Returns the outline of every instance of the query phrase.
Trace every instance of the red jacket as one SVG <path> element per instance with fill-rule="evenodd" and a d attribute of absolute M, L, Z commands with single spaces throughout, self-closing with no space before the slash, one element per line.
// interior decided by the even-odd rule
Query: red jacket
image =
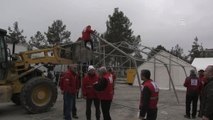
<path fill-rule="evenodd" d="M 156 109 L 157 107 L 158 100 L 159 98 L 158 99 L 159 95 L 159 88 L 156 83 L 151 80 L 146 80 L 148 81 L 144 81 L 141 86 L 142 86 L 141 93 L 140 107 L 141 109 L 146 106 L 147 108 L 145 109 Z M 143 94 L 145 87 L 149 92 L 149 98 L 146 99 L 150 101 L 143 101 L 147 98 L 144 98 L 148 96 L 143 96 Z"/>
<path fill-rule="evenodd" d="M 82 34 L 82 39 L 85 41 L 90 41 L 91 39 L 90 34 L 91 36 L 91 33 L 95 32 L 91 29 L 92 28 L 87 26 L 83 31 Z"/>
<path fill-rule="evenodd" d="M 113 77 L 111 73 L 107 73 L 103 75 L 103 78 L 107 81 L 107 85 L 105 89 L 104 90 L 104 91 L 99 92 L 99 98 L 102 100 L 112 100 L 113 98 L 114 92 L 113 88 L 114 84 Z"/>
<path fill-rule="evenodd" d="M 199 94 L 201 90 L 202 86 L 202 84 L 198 77 L 190 77 L 192 76 L 188 77 L 185 79 L 184 85 L 187 89 L 187 93 L 191 93 L 191 92 Z"/>
<path fill-rule="evenodd" d="M 76 85 L 77 81 L 76 83 L 76 77 L 75 73 L 69 70 L 68 70 L 64 73 L 63 74 L 60 80 L 60 88 L 63 92 L 67 92 L 72 94 L 76 94 L 77 90 Z"/>
<path fill-rule="evenodd" d="M 88 73 L 83 79 L 82 89 L 83 97 L 84 95 L 87 99 L 91 99 L 98 98 L 97 92 L 95 90 L 93 86 L 95 82 L 96 83 L 97 82 L 99 78 L 97 74 L 92 75 L 88 75 Z"/>
<path fill-rule="evenodd" d="M 203 86 L 207 83 L 207 79 L 203 76 L 199 76 L 199 80 L 200 80 Z"/>

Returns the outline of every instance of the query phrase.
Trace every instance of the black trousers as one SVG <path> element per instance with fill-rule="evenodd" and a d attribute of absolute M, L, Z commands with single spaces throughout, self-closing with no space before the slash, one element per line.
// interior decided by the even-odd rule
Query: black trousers
<path fill-rule="evenodd" d="M 73 102 L 75 98 L 75 95 L 71 94 L 67 92 L 64 92 L 63 99 L 64 100 L 63 111 L 64 119 L 67 120 L 72 120 L 72 115 L 71 114 L 72 112 Z"/>
<path fill-rule="evenodd" d="M 73 100 L 72 113 L 73 116 L 76 116 L 77 114 L 76 99 L 76 95 L 75 98 Z"/>
<path fill-rule="evenodd" d="M 101 107 L 104 120 L 111 120 L 110 112 L 111 102 L 113 101 L 109 100 L 101 100 Z"/>
<path fill-rule="evenodd" d="M 156 120 L 157 118 L 157 109 L 148 109 L 147 113 L 147 117 L 146 120 Z"/>
<path fill-rule="evenodd" d="M 98 99 L 86 99 L 86 114 L 87 120 L 91 120 L 91 106 L 93 101 L 94 103 L 95 108 L 96 112 L 95 110 L 96 116 L 96 120 L 100 120 L 100 100 Z"/>
<path fill-rule="evenodd" d="M 192 116 L 195 117 L 196 117 L 197 112 L 197 108 L 198 96 L 200 96 L 196 93 L 187 93 L 186 96 L 186 115 L 189 116 L 191 115 L 190 113 L 191 111 L 191 104 L 192 104 Z"/>
<path fill-rule="evenodd" d="M 156 120 L 157 118 L 157 108 L 155 109 L 148 109 L 146 115 L 146 119 L 144 120 Z M 140 112 L 141 112 L 141 111 L 140 110 Z"/>

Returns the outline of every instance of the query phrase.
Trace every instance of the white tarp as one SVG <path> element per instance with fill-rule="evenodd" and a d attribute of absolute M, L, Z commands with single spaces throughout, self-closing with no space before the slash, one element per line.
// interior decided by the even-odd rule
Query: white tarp
<path fill-rule="evenodd" d="M 170 73 L 172 80 L 176 89 L 179 90 L 185 90 L 184 86 L 183 85 L 186 77 L 189 75 L 190 71 L 190 70 L 195 69 L 192 65 L 175 56 L 174 56 L 169 53 L 164 51 L 160 51 L 153 57 L 146 62 L 139 66 L 137 70 L 138 70 L 139 74 L 142 69 L 146 69 L 150 70 L 151 74 L 151 79 L 152 79 L 157 82 L 158 86 L 159 84 L 160 89 L 172 89 L 172 85 L 170 79 L 169 74 L 165 65 L 168 66 L 168 69 Z M 134 80 L 134 81 L 133 85 L 137 86 L 138 84 L 138 80 L 137 75 Z M 186 70 L 186 75 L 185 73 Z M 185 68 L 185 72 L 184 70 Z"/>
<path fill-rule="evenodd" d="M 208 65 L 213 65 L 213 58 L 194 58 L 194 61 L 193 59 L 192 65 L 196 67 L 197 70 L 203 69 L 204 71 L 205 69 Z"/>

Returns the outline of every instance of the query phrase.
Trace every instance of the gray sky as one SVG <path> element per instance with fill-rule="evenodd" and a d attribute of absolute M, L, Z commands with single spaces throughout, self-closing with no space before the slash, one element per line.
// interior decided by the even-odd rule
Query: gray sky
<path fill-rule="evenodd" d="M 116 7 L 119 7 L 119 10 L 123 11 L 133 24 L 131 28 L 134 32 L 134 35 L 141 35 L 142 39 L 142 44 L 151 47 L 155 47 L 160 44 L 164 46 L 169 50 L 177 44 L 181 46 L 187 54 L 190 49 L 195 37 L 198 36 L 199 42 L 203 44 L 204 48 L 212 48 L 213 42 L 213 1 L 211 0 L 0 0 L 0 28 L 6 29 L 16 21 L 19 23 L 19 28 L 24 30 L 24 34 L 29 41 L 30 36 L 34 35 L 37 31 L 46 32 L 48 27 L 52 24 L 54 20 L 60 19 L 67 26 L 67 30 L 71 31 L 71 39 L 76 40 L 81 34 L 81 32 L 86 25 L 91 25 L 93 29 L 101 33 L 103 33 L 106 29 L 106 22 L 108 19 L 108 15 L 111 15 Z"/>

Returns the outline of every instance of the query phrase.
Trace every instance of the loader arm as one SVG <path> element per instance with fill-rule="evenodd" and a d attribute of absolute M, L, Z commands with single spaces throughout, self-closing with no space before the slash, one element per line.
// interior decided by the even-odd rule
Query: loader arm
<path fill-rule="evenodd" d="M 15 61 L 15 66 L 17 71 L 24 71 L 29 69 L 30 65 L 35 64 L 57 64 L 55 65 L 62 64 L 71 64 L 74 62 L 71 59 L 71 51 L 69 51 L 66 49 L 59 46 L 54 46 L 51 48 L 41 49 L 28 51 L 22 52 L 18 54 L 15 55 L 16 63 Z"/>

